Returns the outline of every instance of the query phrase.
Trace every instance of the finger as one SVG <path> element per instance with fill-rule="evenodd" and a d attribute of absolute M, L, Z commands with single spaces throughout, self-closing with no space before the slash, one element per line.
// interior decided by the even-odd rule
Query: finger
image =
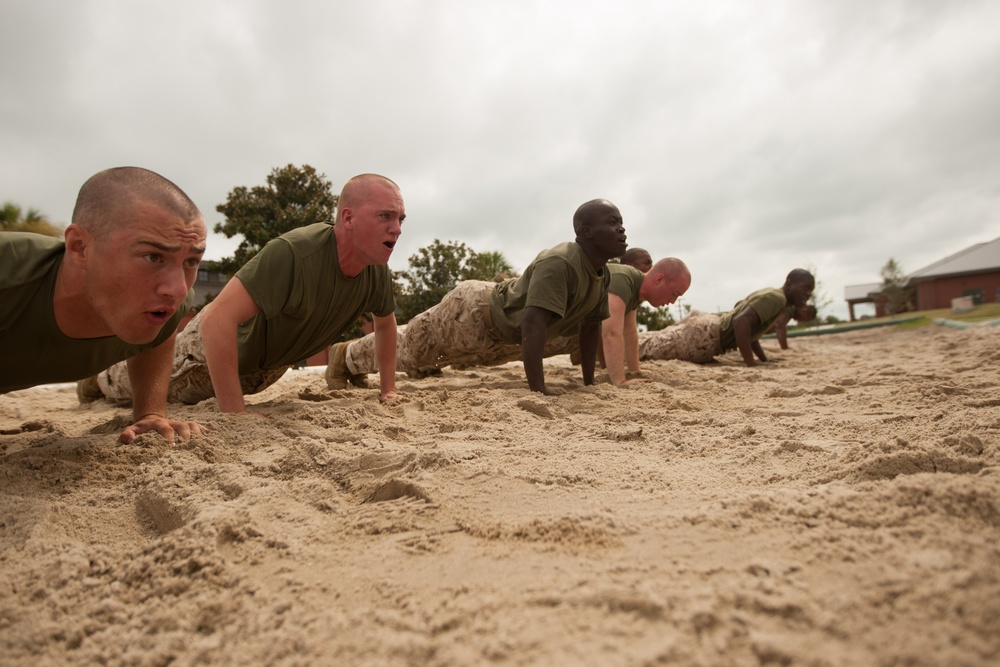
<path fill-rule="evenodd" d="M 137 434 L 134 426 L 130 426 L 124 429 L 119 438 L 119 442 L 123 444 L 129 444 L 136 438 Z"/>
<path fill-rule="evenodd" d="M 156 429 L 167 441 L 171 445 L 175 444 L 175 430 L 168 424 L 164 426 Z"/>
<path fill-rule="evenodd" d="M 174 422 L 174 433 L 179 437 L 181 441 L 188 441 L 191 436 L 191 429 L 188 423 L 184 422 Z"/>
<path fill-rule="evenodd" d="M 200 436 L 204 430 L 208 430 L 208 427 L 202 427 L 199 423 L 195 422 L 187 422 L 189 427 L 191 436 Z"/>

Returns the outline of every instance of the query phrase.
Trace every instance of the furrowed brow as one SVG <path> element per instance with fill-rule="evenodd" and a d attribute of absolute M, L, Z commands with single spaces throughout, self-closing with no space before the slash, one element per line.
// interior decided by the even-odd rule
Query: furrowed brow
<path fill-rule="evenodd" d="M 175 253 L 180 252 L 184 247 L 180 245 L 169 245 L 153 241 L 143 240 L 138 242 L 138 245 L 152 246 L 151 247 L 166 253 Z M 203 255 L 207 248 L 203 246 L 192 248 L 192 254 Z"/>

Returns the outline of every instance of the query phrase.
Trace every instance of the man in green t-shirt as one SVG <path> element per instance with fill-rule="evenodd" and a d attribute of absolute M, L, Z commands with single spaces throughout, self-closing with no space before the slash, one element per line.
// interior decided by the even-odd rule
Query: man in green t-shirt
<path fill-rule="evenodd" d="M 602 325 L 602 345 L 605 363 L 611 383 L 615 385 L 629 384 L 644 381 L 640 378 L 626 379 L 626 365 L 631 372 L 640 372 L 639 359 L 637 311 L 639 304 L 645 301 L 655 308 L 672 304 L 687 291 L 691 282 L 690 272 L 682 261 L 676 258 L 668 258 L 658 261 L 645 273 L 625 264 L 608 264 L 611 271 L 611 285 L 609 289 L 609 303 L 610 317 Z"/>
<path fill-rule="evenodd" d="M 377 355 L 381 365 L 389 370 L 395 367 L 396 329 L 391 275 L 387 263 L 400 234 L 406 211 L 398 186 L 384 175 L 362 174 L 347 181 L 340 195 L 335 223 L 317 223 L 288 232 L 270 242 L 237 272 L 215 299 L 178 335 L 168 395 L 171 401 L 195 403 L 215 395 L 222 412 L 247 413 L 243 394 L 255 394 L 277 381 L 294 363 L 322 351 L 352 326 L 360 315 L 373 312 Z M 131 393 L 127 377 L 117 365 L 99 376 L 102 391 L 114 401 L 128 401 Z M 395 398 L 395 372 L 381 373 L 381 401 Z"/>
<path fill-rule="evenodd" d="M 627 253 L 616 263 L 609 263 L 607 267 L 610 274 L 608 301 L 610 317 L 601 324 L 602 345 L 600 349 L 599 360 L 607 369 L 610 382 L 615 386 L 646 382 L 645 378 L 627 378 L 626 367 L 630 373 L 640 373 L 637 310 L 643 300 L 656 307 L 672 304 L 687 291 L 691 282 L 690 272 L 684 263 L 676 258 L 664 258 L 654 265 L 647 251 L 636 249 L 635 253 Z M 574 364 L 579 363 L 578 345 L 572 336 L 552 340 L 546 347 L 546 355 L 569 354 Z M 644 272 L 628 262 L 647 267 Z"/>
<path fill-rule="evenodd" d="M 605 266 L 608 259 L 620 256 L 627 247 L 621 212 L 610 202 L 601 198 L 582 204 L 572 217 L 576 239 L 541 252 L 519 277 L 500 282 L 464 281 L 448 293 L 440 303 L 411 319 L 399 334 L 398 368 L 420 378 L 450 364 L 495 365 L 522 358 L 529 389 L 546 394 L 560 393 L 545 386 L 542 362 L 546 340 L 579 331 L 584 384 L 592 384 L 601 323 L 608 315 L 607 295 L 609 276 Z M 365 374 L 386 368 L 373 352 L 372 336 L 333 346 L 326 378 L 331 389 L 361 383 Z"/>
<path fill-rule="evenodd" d="M 764 363 L 767 358 L 758 340 L 787 309 L 805 307 L 816 282 L 807 270 L 794 269 L 788 275 L 782 289 L 765 288 L 752 293 L 736 304 L 732 311 L 718 315 L 695 311 L 679 323 L 662 330 L 640 334 L 639 346 L 641 359 L 677 359 L 701 363 L 709 362 L 717 355 L 729 350 L 738 349 L 746 365 L 751 367 L 757 365 L 754 355 Z"/>
<path fill-rule="evenodd" d="M 176 326 L 193 302 L 193 286 L 207 236 L 206 225 L 196 205 L 175 184 L 153 172 L 133 166 L 105 170 L 92 176 L 81 188 L 63 241 L 35 234 L 7 232 L 0 236 L 0 349 L 0 394 L 45 383 L 77 381 L 120 361 L 136 389 L 132 424 L 124 429 L 120 439 L 128 444 L 139 434 L 154 430 L 173 442 L 175 435 L 185 440 L 201 431 L 197 424 L 166 418 L 166 384 L 173 352 Z"/>

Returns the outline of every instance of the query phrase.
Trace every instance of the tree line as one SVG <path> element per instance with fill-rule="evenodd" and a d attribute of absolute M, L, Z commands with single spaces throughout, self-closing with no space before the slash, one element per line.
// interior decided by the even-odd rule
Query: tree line
<path fill-rule="evenodd" d="M 224 216 L 224 220 L 214 225 L 214 231 L 230 238 L 240 235 L 241 241 L 231 256 L 203 263 L 204 269 L 232 275 L 271 240 L 290 230 L 318 222 L 335 220 L 338 198 L 329 179 L 309 165 L 298 166 L 289 164 L 272 170 L 266 177 L 266 184 L 251 187 L 237 186 L 228 194 L 225 202 L 216 206 L 216 211 Z M 430 245 L 421 248 L 408 258 L 408 269 L 392 272 L 397 302 L 397 319 L 401 324 L 440 302 L 446 293 L 463 280 L 490 280 L 518 275 L 500 251 L 479 252 L 460 241 L 435 239 Z M 26 231 L 61 237 L 64 231 L 35 209 L 24 209 L 8 201 L 0 210 L 0 231 Z M 906 308 L 909 296 L 902 285 L 905 281 L 897 264 L 891 258 L 882 271 L 885 295 L 890 304 L 890 312 Z M 674 317 L 668 307 L 655 308 L 642 303 L 637 313 L 638 323 L 648 330 L 657 330 L 673 324 L 690 310 L 690 306 L 678 305 L 678 318 Z M 812 297 L 819 311 L 833 302 L 821 291 L 819 281 Z"/>

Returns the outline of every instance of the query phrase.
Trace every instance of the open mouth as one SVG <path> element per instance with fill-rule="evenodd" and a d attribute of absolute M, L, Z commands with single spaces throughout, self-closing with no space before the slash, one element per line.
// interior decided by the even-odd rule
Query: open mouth
<path fill-rule="evenodd" d="M 395 241 L 387 241 L 383 243 L 384 246 L 391 250 L 393 249 L 396 243 Z"/>
<path fill-rule="evenodd" d="M 146 314 L 148 319 L 155 324 L 161 325 L 167 322 L 174 312 L 172 309 L 164 309 L 162 310 L 147 311 Z"/>

